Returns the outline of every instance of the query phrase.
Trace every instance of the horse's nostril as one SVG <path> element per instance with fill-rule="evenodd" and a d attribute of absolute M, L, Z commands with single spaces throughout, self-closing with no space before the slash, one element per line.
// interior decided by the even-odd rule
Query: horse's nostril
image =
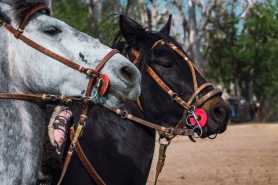
<path fill-rule="evenodd" d="M 133 82 L 135 79 L 134 73 L 135 73 L 133 69 L 131 67 L 127 66 L 123 66 L 120 70 L 120 74 L 124 77 L 124 79 L 130 82 Z"/>

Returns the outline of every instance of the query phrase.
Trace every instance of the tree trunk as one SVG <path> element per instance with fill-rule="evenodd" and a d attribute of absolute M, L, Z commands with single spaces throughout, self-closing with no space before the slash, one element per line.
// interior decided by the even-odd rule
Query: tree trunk
<path fill-rule="evenodd" d="M 92 26 L 90 26 L 92 31 L 94 32 L 96 37 L 99 37 L 99 31 L 98 27 L 102 17 L 101 15 L 102 9 L 102 0 L 89 0 L 88 9 L 89 7 L 89 14 L 91 22 L 90 25 Z"/>
<path fill-rule="evenodd" d="M 188 18 L 189 32 L 188 38 L 189 44 L 189 50 L 191 54 L 191 56 L 197 65 L 200 69 L 202 72 L 204 67 L 203 64 L 204 59 L 201 52 L 201 40 L 198 36 L 197 18 L 196 15 L 196 4 L 194 0 L 189 0 L 188 2 L 189 20 Z"/>

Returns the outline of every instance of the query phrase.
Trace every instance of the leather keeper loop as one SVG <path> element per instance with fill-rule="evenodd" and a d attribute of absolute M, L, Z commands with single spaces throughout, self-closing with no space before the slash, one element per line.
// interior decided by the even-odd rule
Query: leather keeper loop
<path fill-rule="evenodd" d="M 18 39 L 23 33 L 24 31 L 22 29 L 18 28 L 15 33 L 14 35 L 16 39 L 17 38 Z"/>

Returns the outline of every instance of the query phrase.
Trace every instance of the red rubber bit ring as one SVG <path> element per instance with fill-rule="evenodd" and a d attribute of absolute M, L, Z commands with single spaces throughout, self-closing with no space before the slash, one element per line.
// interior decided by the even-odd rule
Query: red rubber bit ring
<path fill-rule="evenodd" d="M 196 108 L 195 110 L 195 114 L 198 118 L 198 121 L 202 129 L 205 125 L 206 125 L 208 117 L 206 112 L 202 109 L 200 108 Z M 193 117 L 192 115 L 190 118 L 189 116 L 189 123 L 193 126 L 195 126 L 197 124 L 194 118 Z"/>
<path fill-rule="evenodd" d="M 102 76 L 102 83 L 100 88 L 99 86 L 99 95 L 101 96 L 105 96 L 107 93 L 109 89 L 110 81 L 109 76 L 105 74 Z"/>

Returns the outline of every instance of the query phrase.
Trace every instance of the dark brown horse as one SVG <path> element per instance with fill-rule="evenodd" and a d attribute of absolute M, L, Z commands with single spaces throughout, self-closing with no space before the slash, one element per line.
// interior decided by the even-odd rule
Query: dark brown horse
<path fill-rule="evenodd" d="M 166 123 L 163 126 L 175 127 L 185 111 L 163 91 L 149 75 L 146 71 L 146 65 L 151 66 L 168 85 L 178 93 L 183 99 L 187 100 L 193 94 L 192 74 L 187 64 L 184 59 L 169 47 L 162 45 L 158 45 L 153 48 L 154 44 L 161 39 L 167 42 L 171 42 L 179 48 L 182 49 L 179 45 L 173 38 L 169 36 L 171 20 L 158 32 L 151 32 L 147 31 L 140 25 L 126 16 L 120 16 L 120 25 L 121 31 L 126 41 L 127 47 L 124 48 L 132 60 L 138 59 L 138 66 L 142 73 L 142 90 L 141 101 L 143 110 L 142 112 L 134 102 L 128 102 L 122 107 L 136 115 L 156 123 Z M 80 142 L 88 158 L 108 185 L 141 185 L 146 184 L 152 161 L 154 152 L 155 140 L 155 131 L 151 129 L 120 118 L 120 117 L 100 106 L 94 106 L 91 112 L 90 120 L 88 121 L 86 129 L 80 140 Z M 217 133 L 221 133 L 225 131 L 228 123 L 228 109 L 221 96 L 212 97 L 217 101 L 213 105 L 206 109 L 208 119 L 201 136 L 203 138 Z M 82 165 L 79 159 L 74 155 L 66 175 L 63 182 L 66 185 L 95 184 Z M 197 83 L 201 85 L 207 81 L 198 73 L 197 74 Z M 132 54 L 134 50 L 141 54 L 139 58 Z"/>

